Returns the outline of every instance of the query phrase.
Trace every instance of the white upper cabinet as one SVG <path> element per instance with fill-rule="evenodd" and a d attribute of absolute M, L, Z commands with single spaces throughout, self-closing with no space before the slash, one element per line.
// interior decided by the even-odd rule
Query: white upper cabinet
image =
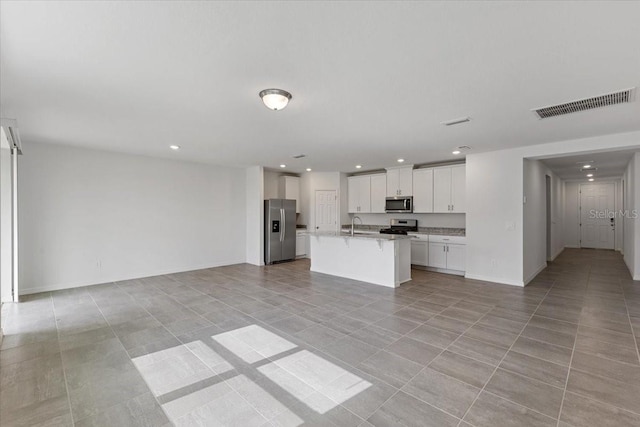
<path fill-rule="evenodd" d="M 465 190 L 466 184 L 465 169 L 465 165 L 457 165 L 454 166 L 434 168 L 433 183 L 433 212 L 440 213 L 465 213 Z"/>
<path fill-rule="evenodd" d="M 413 166 L 409 166 L 407 167 L 387 169 L 386 179 L 387 181 L 386 188 L 387 186 L 386 193 L 388 197 L 401 196 L 413 196 Z"/>
<path fill-rule="evenodd" d="M 375 175 L 371 175 L 370 180 L 370 213 L 385 213 L 385 202 L 387 191 L 387 179 L 385 174 L 379 174 Z"/>
<path fill-rule="evenodd" d="M 434 194 L 433 190 L 434 174 L 434 170 L 429 168 L 430 169 L 417 169 L 413 171 L 413 202 L 414 206 L 413 211 L 415 213 L 432 213 L 434 210 Z"/>
<path fill-rule="evenodd" d="M 466 206 L 465 202 L 466 198 L 466 170 L 465 165 L 451 167 L 452 175 L 451 198 L 452 212 L 462 213 L 466 212 Z"/>
<path fill-rule="evenodd" d="M 296 202 L 296 213 L 300 213 L 300 178 L 293 176 L 280 176 L 278 184 L 278 197 L 282 199 L 295 200 Z"/>
<path fill-rule="evenodd" d="M 369 213 L 371 210 L 371 177 L 367 175 L 363 176 L 354 176 L 348 178 L 348 213 Z"/>

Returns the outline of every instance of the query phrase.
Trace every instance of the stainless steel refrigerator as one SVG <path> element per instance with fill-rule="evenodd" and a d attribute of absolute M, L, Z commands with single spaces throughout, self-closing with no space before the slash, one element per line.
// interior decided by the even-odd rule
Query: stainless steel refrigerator
<path fill-rule="evenodd" d="M 296 243 L 296 201 L 284 199 L 272 199 L 264 201 L 265 213 L 265 263 L 268 264 L 295 259 Z"/>

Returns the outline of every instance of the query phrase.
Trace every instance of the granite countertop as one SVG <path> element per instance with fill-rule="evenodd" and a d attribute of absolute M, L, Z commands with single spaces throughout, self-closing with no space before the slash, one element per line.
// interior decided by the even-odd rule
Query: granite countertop
<path fill-rule="evenodd" d="M 362 234 L 356 233 L 352 236 L 350 232 L 309 232 L 304 234 L 311 236 L 330 237 L 350 238 L 355 239 L 380 240 L 387 240 L 391 241 L 396 240 L 402 240 L 411 239 L 411 236 L 403 235 L 374 234 Z"/>
<path fill-rule="evenodd" d="M 455 236 L 466 236 L 466 229 L 464 228 L 431 227 L 418 227 L 418 232 L 410 232 L 410 234 L 440 235 Z M 355 231 L 378 232 L 384 228 L 388 228 L 388 226 L 372 225 L 363 225 L 355 224 Z M 341 226 L 344 229 L 351 230 L 351 224 L 345 224 Z"/>

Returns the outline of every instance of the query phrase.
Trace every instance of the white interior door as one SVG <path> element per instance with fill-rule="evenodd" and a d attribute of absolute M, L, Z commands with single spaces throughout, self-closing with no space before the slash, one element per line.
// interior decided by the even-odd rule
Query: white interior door
<path fill-rule="evenodd" d="M 597 184 L 582 184 L 580 187 L 580 213 L 581 235 L 581 247 L 587 248 L 610 249 L 614 249 L 615 241 L 615 204 L 615 183 L 599 183 Z"/>
<path fill-rule="evenodd" d="M 337 216 L 337 194 L 335 190 L 317 190 L 315 194 L 315 221 L 316 231 L 338 231 Z"/>

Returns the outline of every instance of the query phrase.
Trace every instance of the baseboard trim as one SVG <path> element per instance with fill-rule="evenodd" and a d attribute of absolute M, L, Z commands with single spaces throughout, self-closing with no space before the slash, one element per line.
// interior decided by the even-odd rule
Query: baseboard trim
<path fill-rule="evenodd" d="M 163 270 L 144 273 L 136 273 L 130 276 L 123 277 L 121 276 L 105 279 L 94 283 L 80 282 L 61 284 L 51 284 L 46 286 L 25 288 L 23 287 L 20 288 L 20 296 L 34 294 L 44 292 L 48 292 L 96 285 L 121 281 L 132 280 L 149 277 L 186 272 L 205 269 L 225 266 L 245 263 L 244 259 L 240 260 L 236 260 L 219 262 L 210 264 L 197 266 Z"/>
<path fill-rule="evenodd" d="M 561 247 L 554 255 L 552 255 L 551 259 L 547 260 L 551 262 L 553 261 L 564 251 L 565 247 Z"/>
<path fill-rule="evenodd" d="M 464 277 L 468 279 L 476 280 L 495 283 L 508 285 L 520 287 L 524 287 L 524 283 L 520 281 L 513 281 L 501 278 L 465 273 Z"/>
<path fill-rule="evenodd" d="M 531 281 L 543 270 L 547 267 L 547 262 L 546 262 L 540 266 L 536 269 L 534 273 L 532 273 L 529 277 L 525 278 L 524 283 L 525 286 Z"/>
<path fill-rule="evenodd" d="M 565 245 L 564 248 L 572 248 L 579 249 L 580 247 L 581 246 L 573 245 Z"/>

